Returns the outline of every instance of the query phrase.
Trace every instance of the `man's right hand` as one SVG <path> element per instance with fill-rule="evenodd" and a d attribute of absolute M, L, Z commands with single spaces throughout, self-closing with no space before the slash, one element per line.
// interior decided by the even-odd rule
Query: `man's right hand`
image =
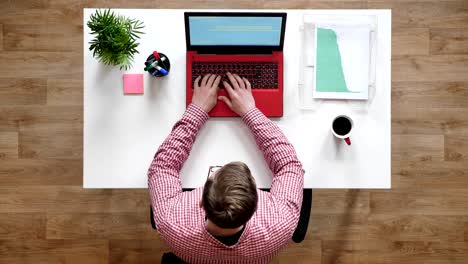
<path fill-rule="evenodd" d="M 236 74 L 232 74 L 229 72 L 226 74 L 230 82 L 230 83 L 223 81 L 224 86 L 227 91 L 229 98 L 225 96 L 220 96 L 217 98 L 227 104 L 229 108 L 240 116 L 242 116 L 255 107 L 255 101 L 252 94 L 250 82 L 246 78 L 240 77 Z"/>

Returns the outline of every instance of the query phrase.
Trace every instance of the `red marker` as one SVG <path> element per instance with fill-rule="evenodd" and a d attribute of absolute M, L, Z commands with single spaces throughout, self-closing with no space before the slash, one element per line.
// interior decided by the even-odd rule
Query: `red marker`
<path fill-rule="evenodd" d="M 159 61 L 160 57 L 157 51 L 153 51 L 153 55 L 157 61 L 158 59 Z"/>

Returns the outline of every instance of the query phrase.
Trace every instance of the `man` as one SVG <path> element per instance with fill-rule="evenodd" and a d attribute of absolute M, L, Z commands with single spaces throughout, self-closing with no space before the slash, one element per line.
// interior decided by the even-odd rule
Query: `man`
<path fill-rule="evenodd" d="M 159 148 L 148 171 L 148 183 L 155 223 L 162 238 L 176 255 L 188 263 L 268 263 L 275 254 L 288 243 L 297 225 L 301 209 L 304 171 L 294 149 L 277 126 L 267 118 L 256 108 L 249 81 L 235 74 L 227 73 L 229 82 L 222 82 L 230 98 L 217 95 L 221 76 L 209 75 L 204 76 L 200 83 L 200 76 L 195 80 L 193 100 L 186 110 L 182 118 L 175 124 L 171 133 Z M 229 163 L 210 175 L 203 188 L 199 188 L 189 192 L 182 192 L 179 172 L 189 153 L 199 130 L 209 118 L 208 113 L 216 104 L 218 100 L 222 101 L 241 117 L 245 124 L 249 127 L 273 174 L 273 178 L 270 193 L 256 189 L 255 181 L 246 165 L 240 162 Z"/>

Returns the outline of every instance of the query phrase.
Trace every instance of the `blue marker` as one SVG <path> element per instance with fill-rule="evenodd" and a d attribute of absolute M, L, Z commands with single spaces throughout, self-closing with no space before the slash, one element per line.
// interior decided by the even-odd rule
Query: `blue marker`
<path fill-rule="evenodd" d="M 156 65 L 156 67 L 154 67 L 158 70 L 157 71 L 161 72 L 161 74 L 165 76 L 166 75 L 168 74 L 167 70 L 161 67 Z"/>

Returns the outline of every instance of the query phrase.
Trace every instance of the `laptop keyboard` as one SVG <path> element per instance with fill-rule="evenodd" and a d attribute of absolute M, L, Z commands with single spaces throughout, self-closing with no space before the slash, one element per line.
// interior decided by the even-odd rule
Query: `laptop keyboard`
<path fill-rule="evenodd" d="M 244 77 L 249 80 L 253 89 L 278 89 L 278 63 L 270 62 L 247 62 L 225 63 L 194 62 L 192 65 L 192 84 L 199 75 L 212 74 L 217 74 L 223 76 L 223 80 L 224 80 L 229 82 L 225 73 L 230 72 L 234 74 L 238 74 L 240 77 Z M 224 88 L 221 80 L 219 87 Z"/>

